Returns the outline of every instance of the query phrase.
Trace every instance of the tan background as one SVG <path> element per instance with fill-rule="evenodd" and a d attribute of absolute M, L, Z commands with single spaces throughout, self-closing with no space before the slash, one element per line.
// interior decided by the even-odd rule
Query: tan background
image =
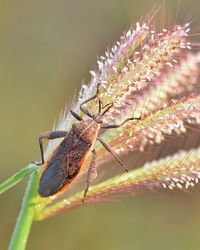
<path fill-rule="evenodd" d="M 0 183 L 31 160 L 39 159 L 39 151 L 37 143 L 37 136 L 42 132 L 51 129 L 53 123 L 67 102 L 79 88 L 81 81 L 89 79 L 89 70 L 96 64 L 96 56 L 103 54 L 107 46 L 112 44 L 132 22 L 138 20 L 159 1 L 131 0 L 122 1 L 108 0 L 95 1 L 89 0 L 80 1 L 60 0 L 32 0 L 28 1 L 0 0 L 0 7 L 0 112 Z M 196 195 L 190 194 L 174 195 L 168 199 L 152 195 L 144 195 L 124 199 L 118 202 L 107 204 L 95 204 L 69 212 L 61 216 L 39 223 L 34 223 L 28 245 L 27 250 L 59 249 L 86 250 L 120 249 L 177 250 L 199 249 L 200 239 L 200 202 L 199 193 Z M 18 213 L 26 182 L 26 179 L 15 188 L 0 196 L 0 250 L 6 249 Z M 199 0 L 182 1 L 179 14 L 179 20 L 184 21 L 189 15 L 194 21 L 193 26 L 199 30 L 200 19 L 199 15 L 200 5 Z M 175 17 L 178 1 L 166 0 L 165 4 L 170 13 L 169 18 Z"/>

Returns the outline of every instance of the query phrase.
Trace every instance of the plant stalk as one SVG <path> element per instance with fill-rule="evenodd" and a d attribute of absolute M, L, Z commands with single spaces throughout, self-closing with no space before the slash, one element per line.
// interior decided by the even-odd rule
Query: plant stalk
<path fill-rule="evenodd" d="M 32 164 L 31 164 L 26 167 L 22 169 L 12 176 L 2 183 L 0 185 L 0 194 L 2 194 L 3 193 L 17 184 L 25 177 L 28 175 L 29 175 L 36 170 L 37 166 Z"/>
<path fill-rule="evenodd" d="M 17 220 L 11 239 L 8 249 L 9 250 L 24 250 L 26 247 L 26 245 L 29 234 L 33 220 L 34 215 L 35 211 L 35 206 L 33 200 L 33 199 L 37 194 L 38 179 L 39 175 L 38 171 L 34 171 L 30 176 L 29 179 L 25 192 L 22 203 L 21 209 L 19 214 Z"/>

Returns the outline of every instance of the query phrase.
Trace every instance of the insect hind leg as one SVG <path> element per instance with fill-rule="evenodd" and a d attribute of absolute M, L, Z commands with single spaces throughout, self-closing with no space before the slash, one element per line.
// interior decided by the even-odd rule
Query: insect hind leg
<path fill-rule="evenodd" d="M 85 198 L 89 189 L 89 187 L 91 183 L 97 176 L 97 168 L 96 161 L 97 155 L 95 150 L 93 150 L 92 153 L 93 154 L 92 159 L 90 163 L 90 164 L 87 174 L 87 185 L 85 190 L 84 193 L 82 201 L 83 204 L 85 200 Z"/>

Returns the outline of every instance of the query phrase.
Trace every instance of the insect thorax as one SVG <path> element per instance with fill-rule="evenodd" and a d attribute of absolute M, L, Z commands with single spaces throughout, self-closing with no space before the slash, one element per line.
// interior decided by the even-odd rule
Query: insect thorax
<path fill-rule="evenodd" d="M 99 132 L 100 128 L 100 124 L 95 121 L 92 119 L 86 119 L 88 120 L 81 121 L 74 124 L 73 124 L 72 128 L 75 134 L 80 138 L 87 143 L 92 144 L 95 142 Z"/>

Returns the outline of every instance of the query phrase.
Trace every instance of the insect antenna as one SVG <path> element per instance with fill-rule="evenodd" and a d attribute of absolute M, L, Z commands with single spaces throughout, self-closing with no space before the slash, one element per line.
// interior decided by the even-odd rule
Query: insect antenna
<path fill-rule="evenodd" d="M 109 103 L 104 106 L 103 109 L 106 108 L 105 110 L 103 111 L 103 113 L 101 114 L 101 116 L 104 116 L 110 109 L 113 106 L 113 103 Z M 106 108 L 107 107 L 107 108 Z"/>
<path fill-rule="evenodd" d="M 102 116 L 107 112 L 108 112 L 113 105 L 113 103 L 108 103 L 105 105 L 104 106 L 102 100 L 99 99 L 99 110 L 98 115 Z M 102 110 L 104 110 L 102 114 L 101 113 Z M 108 108 L 105 110 L 103 109 Z"/>
<path fill-rule="evenodd" d="M 84 119 L 78 115 L 78 114 L 71 110 L 70 109 L 70 113 L 79 121 L 82 121 Z"/>
<path fill-rule="evenodd" d="M 99 94 L 99 88 L 101 84 L 102 83 L 98 83 L 97 86 L 96 94 L 90 98 L 86 100 L 80 104 L 80 108 L 82 112 L 91 118 L 93 118 L 93 115 L 85 108 L 82 106 L 84 105 L 92 100 L 97 98 Z M 99 112 L 101 112 L 102 106 L 102 104 L 100 100 L 99 101 Z"/>

